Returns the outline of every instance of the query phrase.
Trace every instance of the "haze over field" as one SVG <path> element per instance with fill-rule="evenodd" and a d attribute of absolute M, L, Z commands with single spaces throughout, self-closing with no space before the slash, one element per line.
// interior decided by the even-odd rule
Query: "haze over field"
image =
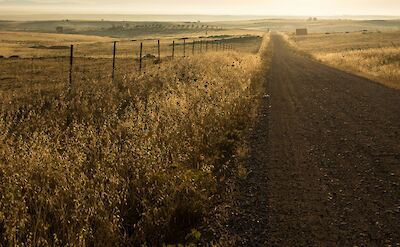
<path fill-rule="evenodd" d="M 72 0 L 0 0 L 0 8 L 3 15 L 7 12 L 8 15 L 25 14 L 61 14 L 91 14 L 153 14 L 158 15 L 162 14 L 175 15 L 245 15 L 249 16 L 284 15 L 304 16 L 311 15 L 317 16 L 360 15 L 371 15 L 400 16 L 400 4 L 398 0 L 340 0 L 334 1 L 322 0 L 271 0 L 267 1 L 261 0 L 250 0 L 246 1 L 230 0 L 224 0 L 214 1 L 210 0 L 194 1 L 171 0 L 167 2 L 163 0 L 138 0 L 134 1 L 122 0 L 112 2 L 103 0 L 86 0 L 82 1 Z"/>

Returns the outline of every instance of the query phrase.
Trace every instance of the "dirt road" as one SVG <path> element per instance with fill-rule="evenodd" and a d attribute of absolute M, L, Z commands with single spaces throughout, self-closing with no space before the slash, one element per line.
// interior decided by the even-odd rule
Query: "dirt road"
<path fill-rule="evenodd" d="M 400 246 L 400 91 L 392 90 L 366 79 L 334 69 L 294 53 L 279 36 L 275 35 L 272 39 L 273 45 L 273 56 L 271 68 L 268 75 L 268 92 L 271 98 L 266 98 L 260 113 L 260 119 L 251 138 L 252 153 L 247 167 L 251 172 L 246 181 L 239 186 L 242 196 L 238 198 L 237 206 L 244 208 L 244 214 L 233 217 L 231 226 L 241 238 L 237 245 L 259 246 Z"/>

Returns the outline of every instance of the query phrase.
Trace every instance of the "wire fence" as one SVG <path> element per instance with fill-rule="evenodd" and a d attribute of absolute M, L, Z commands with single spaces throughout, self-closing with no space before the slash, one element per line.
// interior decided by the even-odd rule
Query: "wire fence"
<path fill-rule="evenodd" d="M 108 80 L 113 81 L 124 74 L 131 73 L 141 73 L 145 72 L 147 68 L 155 66 L 161 67 L 164 62 L 194 56 L 201 54 L 213 52 L 222 52 L 236 50 L 235 46 L 240 46 L 232 39 L 193 39 L 183 38 L 174 40 L 161 40 L 157 39 L 147 40 L 125 40 L 108 42 L 81 43 L 68 46 L 48 47 L 37 47 L 34 49 L 46 49 L 52 51 L 45 55 L 34 54 L 30 57 L 24 57 L 14 56 L 7 59 L 0 59 L 0 88 L 2 91 L 13 88 L 26 87 L 27 81 L 31 87 L 45 87 L 46 84 L 63 84 L 67 83 L 70 88 L 76 80 L 84 81 L 93 79 L 100 80 Z"/>

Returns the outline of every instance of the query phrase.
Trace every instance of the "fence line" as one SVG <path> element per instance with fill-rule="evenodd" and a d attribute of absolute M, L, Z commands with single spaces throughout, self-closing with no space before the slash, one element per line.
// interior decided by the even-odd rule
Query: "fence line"
<path fill-rule="evenodd" d="M 186 58 L 190 56 L 194 56 L 209 52 L 226 51 L 222 45 L 231 42 L 229 39 L 195 39 L 181 38 L 183 39 L 167 41 L 160 39 L 156 39 L 151 41 L 141 40 L 124 40 L 107 42 L 74 44 L 67 46 L 60 46 L 49 53 L 44 50 L 35 50 L 40 52 L 45 51 L 42 56 L 34 54 L 34 57 L 24 58 L 16 56 L 8 60 L 4 65 L 11 68 L 10 73 L 4 76 L 5 80 L 15 81 L 15 83 L 22 83 L 27 81 L 40 87 L 38 83 L 59 83 L 70 93 L 74 88 L 76 83 L 83 83 L 92 79 L 116 82 L 120 76 L 134 75 L 135 71 L 143 72 L 144 69 L 151 64 L 158 64 L 158 68 L 164 63 L 180 57 Z"/>

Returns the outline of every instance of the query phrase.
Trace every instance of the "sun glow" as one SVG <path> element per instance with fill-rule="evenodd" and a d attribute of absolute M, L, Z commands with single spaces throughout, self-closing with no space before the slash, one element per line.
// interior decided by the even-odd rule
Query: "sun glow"
<path fill-rule="evenodd" d="M 327 15 L 400 15 L 400 2 L 396 0 L 306 0 L 249 0 L 245 1 L 241 0 L 222 0 L 214 1 L 210 0 L 194 1 L 171 0 L 167 2 L 163 0 L 140 0 L 132 1 L 122 0 L 113 2 L 102 0 L 86 0 L 82 1 L 70 0 L 0 0 L 0 8 L 6 11 L 39 13 L 46 12 L 51 12 L 88 13 L 129 14 L 191 14 L 214 15 L 296 15 L 300 16 L 307 15 L 314 15 L 318 16 Z"/>

